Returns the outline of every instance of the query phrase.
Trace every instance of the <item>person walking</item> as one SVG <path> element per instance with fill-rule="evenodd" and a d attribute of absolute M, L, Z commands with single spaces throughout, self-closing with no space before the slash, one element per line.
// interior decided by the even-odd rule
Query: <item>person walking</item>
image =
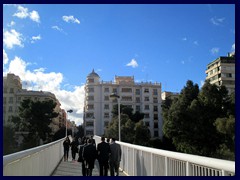
<path fill-rule="evenodd" d="M 73 141 L 70 143 L 72 155 L 72 161 L 75 161 L 76 154 L 78 151 L 78 142 L 76 138 L 73 138 Z"/>
<path fill-rule="evenodd" d="M 83 159 L 83 150 L 86 145 L 87 147 L 87 139 L 84 138 L 82 143 L 80 144 L 79 149 L 79 153 L 78 151 L 79 157 L 78 158 L 78 162 L 82 163 L 82 175 L 85 176 L 86 176 L 86 170 L 85 163 Z"/>
<path fill-rule="evenodd" d="M 68 157 L 70 144 L 70 140 L 69 137 L 66 137 L 66 138 L 63 143 L 64 151 L 64 161 L 68 161 Z"/>
<path fill-rule="evenodd" d="M 108 176 L 108 174 L 109 164 L 108 164 L 110 152 L 111 152 L 110 150 L 110 146 L 109 144 L 105 142 L 105 137 L 101 137 L 101 144 L 100 142 L 97 146 L 97 151 L 98 155 L 97 158 L 99 163 L 100 171 L 100 176 Z"/>
<path fill-rule="evenodd" d="M 86 176 L 92 176 L 92 171 L 94 168 L 94 163 L 97 156 L 97 154 L 96 147 L 92 144 L 92 140 L 90 139 L 88 139 L 87 144 L 83 149 L 83 159 L 85 164 L 86 170 Z"/>
<path fill-rule="evenodd" d="M 119 176 L 119 168 L 121 159 L 121 155 L 122 153 L 121 148 L 119 144 L 115 143 L 115 138 L 112 138 L 112 140 L 110 146 L 110 151 L 111 151 L 109 159 L 110 169 L 110 175 L 113 176 L 115 175 L 116 172 L 116 176 Z"/>

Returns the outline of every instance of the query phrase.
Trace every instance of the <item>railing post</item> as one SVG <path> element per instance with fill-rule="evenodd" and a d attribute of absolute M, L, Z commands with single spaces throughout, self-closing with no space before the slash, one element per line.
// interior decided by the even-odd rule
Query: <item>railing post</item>
<path fill-rule="evenodd" d="M 187 160 L 186 165 L 186 176 L 191 176 L 192 175 L 191 172 L 191 167 L 189 162 Z"/>
<path fill-rule="evenodd" d="M 151 153 L 151 176 L 153 176 L 153 153 Z"/>
<path fill-rule="evenodd" d="M 168 159 L 165 155 L 165 176 L 168 176 Z"/>

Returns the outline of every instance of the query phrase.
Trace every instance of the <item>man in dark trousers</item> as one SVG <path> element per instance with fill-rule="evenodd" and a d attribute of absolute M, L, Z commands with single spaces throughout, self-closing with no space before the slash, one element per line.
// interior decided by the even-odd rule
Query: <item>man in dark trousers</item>
<path fill-rule="evenodd" d="M 116 176 L 119 176 L 119 169 L 121 158 L 122 151 L 121 150 L 121 146 L 119 144 L 115 143 L 115 138 L 112 138 L 112 141 L 110 145 L 110 151 L 111 151 L 109 160 L 110 168 L 110 172 L 111 176 L 114 176 L 116 172 Z"/>
<path fill-rule="evenodd" d="M 82 175 L 85 176 L 86 176 L 86 169 L 85 164 L 83 158 L 83 150 L 86 145 L 87 147 L 87 139 L 83 139 L 83 141 L 81 145 L 80 144 L 79 153 L 78 162 L 82 163 Z"/>
<path fill-rule="evenodd" d="M 96 148 L 92 143 L 91 139 L 88 139 L 87 144 L 84 148 L 83 151 L 83 159 L 85 164 L 86 170 L 86 176 L 92 176 L 92 171 L 94 167 L 94 163 L 97 156 L 97 153 Z"/>
<path fill-rule="evenodd" d="M 110 147 L 108 143 L 105 142 L 105 137 L 101 137 L 101 143 L 100 143 L 97 145 L 98 159 L 100 170 L 100 176 L 108 176 L 108 172 L 109 164 L 108 166 L 109 157 L 111 150 L 110 152 Z"/>

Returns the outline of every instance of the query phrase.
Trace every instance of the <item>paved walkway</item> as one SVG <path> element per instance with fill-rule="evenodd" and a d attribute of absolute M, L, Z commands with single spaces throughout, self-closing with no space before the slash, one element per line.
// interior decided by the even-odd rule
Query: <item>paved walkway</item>
<path fill-rule="evenodd" d="M 80 163 L 76 161 L 72 161 L 71 158 L 72 158 L 70 154 L 72 153 L 70 151 L 69 153 L 70 157 L 69 157 L 68 161 L 64 161 L 62 158 L 62 160 L 58 166 L 53 173 L 52 176 L 82 176 L 82 167 L 81 163 Z M 99 176 L 99 167 L 97 159 L 95 162 L 95 166 L 92 173 L 92 176 Z M 120 176 L 127 176 L 122 172 L 120 170 L 119 175 Z M 109 172 L 109 176 L 110 175 L 110 171 L 109 170 L 108 174 Z M 78 157 L 78 155 L 75 156 Z"/>

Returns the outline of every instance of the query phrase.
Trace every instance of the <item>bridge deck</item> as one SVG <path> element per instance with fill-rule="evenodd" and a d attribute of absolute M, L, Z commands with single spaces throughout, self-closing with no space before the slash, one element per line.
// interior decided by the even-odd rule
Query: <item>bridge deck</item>
<path fill-rule="evenodd" d="M 70 156 L 67 162 L 62 159 L 58 166 L 53 173 L 52 176 L 82 176 L 82 163 L 80 163 L 76 161 L 72 161 Z M 93 168 L 92 176 L 99 176 L 99 165 L 97 159 L 95 162 L 94 170 Z M 121 170 L 119 173 L 119 176 L 126 176 Z M 110 171 L 109 170 L 108 175 L 110 175 Z"/>

